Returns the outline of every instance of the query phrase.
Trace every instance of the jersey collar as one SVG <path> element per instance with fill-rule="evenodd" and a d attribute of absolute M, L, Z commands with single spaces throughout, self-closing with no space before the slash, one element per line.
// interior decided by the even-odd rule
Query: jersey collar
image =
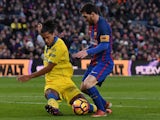
<path fill-rule="evenodd" d="M 54 37 L 53 44 L 52 42 L 51 46 L 47 46 L 47 48 L 51 48 L 56 42 L 58 39 L 58 37 Z"/>

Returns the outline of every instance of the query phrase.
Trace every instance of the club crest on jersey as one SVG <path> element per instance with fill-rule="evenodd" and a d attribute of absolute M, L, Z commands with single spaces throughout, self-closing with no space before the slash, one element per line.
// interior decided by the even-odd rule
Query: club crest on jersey
<path fill-rule="evenodd" d="M 56 55 L 51 53 L 50 55 L 49 53 L 49 57 L 56 57 Z"/>

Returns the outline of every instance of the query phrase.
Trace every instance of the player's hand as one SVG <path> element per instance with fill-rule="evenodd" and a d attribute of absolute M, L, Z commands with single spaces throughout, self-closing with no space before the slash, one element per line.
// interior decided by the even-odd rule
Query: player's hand
<path fill-rule="evenodd" d="M 83 51 L 79 51 L 79 52 L 72 55 L 73 58 L 85 58 L 88 54 L 86 50 L 81 50 Z"/>
<path fill-rule="evenodd" d="M 21 75 L 23 76 L 19 76 L 18 75 L 17 80 L 21 82 L 25 82 L 31 79 L 31 76 L 29 75 Z"/>

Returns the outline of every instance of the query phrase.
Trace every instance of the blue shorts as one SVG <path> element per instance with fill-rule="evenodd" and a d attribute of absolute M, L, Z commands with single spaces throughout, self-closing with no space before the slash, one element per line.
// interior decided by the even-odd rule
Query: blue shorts
<path fill-rule="evenodd" d="M 101 62 L 102 63 L 98 63 L 98 64 L 94 66 L 90 65 L 85 73 L 83 79 L 82 80 L 83 82 L 88 75 L 92 75 L 95 76 L 98 82 L 97 85 L 101 86 L 101 85 L 108 75 L 112 72 L 114 64 L 109 62 L 107 63 L 106 64 Z"/>

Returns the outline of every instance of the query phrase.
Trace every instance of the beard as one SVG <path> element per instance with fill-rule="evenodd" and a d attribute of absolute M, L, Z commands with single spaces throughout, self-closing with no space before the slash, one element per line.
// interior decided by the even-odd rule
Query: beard
<path fill-rule="evenodd" d="M 89 25 L 94 25 L 94 21 L 91 19 L 88 20 Z"/>

